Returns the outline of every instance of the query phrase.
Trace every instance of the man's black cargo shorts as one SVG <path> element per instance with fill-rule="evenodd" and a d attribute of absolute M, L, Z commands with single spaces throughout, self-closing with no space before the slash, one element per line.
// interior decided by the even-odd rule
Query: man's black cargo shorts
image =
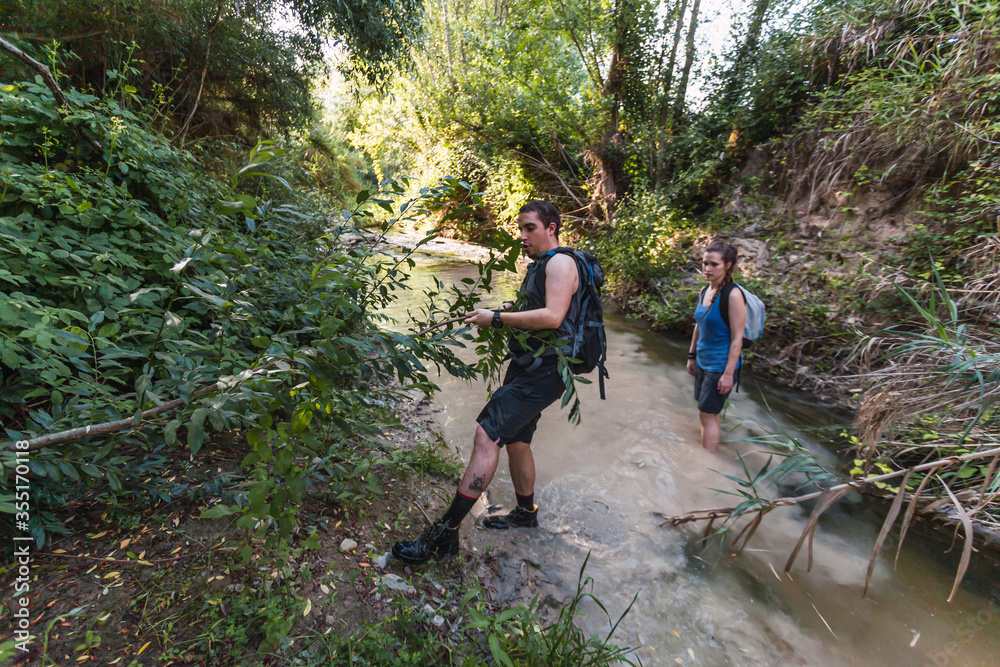
<path fill-rule="evenodd" d="M 537 368 L 523 367 L 513 360 L 509 365 L 502 386 L 496 390 L 490 400 L 478 416 L 477 421 L 491 439 L 497 440 L 500 446 L 514 442 L 530 443 L 541 412 L 564 394 L 565 386 L 558 372 L 556 356 L 544 357 Z"/>

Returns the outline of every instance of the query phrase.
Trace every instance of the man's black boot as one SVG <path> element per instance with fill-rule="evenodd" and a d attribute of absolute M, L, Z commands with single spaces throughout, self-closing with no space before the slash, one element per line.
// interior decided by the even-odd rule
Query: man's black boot
<path fill-rule="evenodd" d="M 401 541 L 394 544 L 391 551 L 392 555 L 405 563 L 419 565 L 435 558 L 440 558 L 457 555 L 459 548 L 459 533 L 458 528 L 452 528 L 440 523 L 435 523 L 414 540 Z"/>
<path fill-rule="evenodd" d="M 533 509 L 529 511 L 520 506 L 515 507 L 511 512 L 501 515 L 490 516 L 483 519 L 482 523 L 483 527 L 491 529 L 503 529 L 523 527 L 528 528 L 538 527 L 538 508 L 536 504 Z"/>

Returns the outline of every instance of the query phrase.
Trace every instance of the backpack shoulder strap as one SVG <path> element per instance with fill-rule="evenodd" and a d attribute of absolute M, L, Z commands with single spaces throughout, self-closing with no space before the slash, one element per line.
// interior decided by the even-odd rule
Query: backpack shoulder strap
<path fill-rule="evenodd" d="M 573 257 L 577 264 L 580 265 L 580 260 L 576 255 L 576 251 L 566 247 L 561 246 L 545 252 L 544 252 L 536 262 L 540 264 L 547 263 L 549 259 L 558 254 L 568 254 Z"/>
<path fill-rule="evenodd" d="M 560 246 L 552 250 L 548 251 L 542 256 L 547 259 L 556 254 L 566 254 L 571 256 L 577 265 L 580 282 L 578 286 L 578 292 L 584 292 L 593 282 L 593 270 L 589 262 L 583 252 L 564 246 Z"/>
<path fill-rule="evenodd" d="M 730 328 L 729 309 L 729 296 L 733 289 L 739 286 L 734 282 L 730 282 L 724 285 L 718 297 L 721 317 L 726 326 Z"/>
<path fill-rule="evenodd" d="M 561 254 L 569 249 L 567 249 L 560 247 L 544 252 L 533 264 L 532 271 L 537 275 L 540 270 L 541 272 L 541 280 L 545 282 L 545 271 L 548 261 L 557 254 Z"/>
<path fill-rule="evenodd" d="M 567 254 L 572 256 L 578 263 L 582 261 L 582 253 L 572 248 L 564 246 L 560 246 L 547 252 L 549 256 L 557 254 Z"/>

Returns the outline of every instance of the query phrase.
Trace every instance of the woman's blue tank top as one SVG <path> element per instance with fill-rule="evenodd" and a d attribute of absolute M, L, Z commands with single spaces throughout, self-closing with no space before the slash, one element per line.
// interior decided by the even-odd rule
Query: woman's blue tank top
<path fill-rule="evenodd" d="M 694 315 L 697 324 L 699 333 L 696 348 L 697 357 L 696 362 L 704 371 L 721 373 L 725 371 L 730 345 L 730 328 L 726 325 L 721 316 L 719 297 L 714 300 L 709 308 L 702 304 L 700 297 Z M 738 369 L 741 364 L 741 359 L 737 364 Z"/>

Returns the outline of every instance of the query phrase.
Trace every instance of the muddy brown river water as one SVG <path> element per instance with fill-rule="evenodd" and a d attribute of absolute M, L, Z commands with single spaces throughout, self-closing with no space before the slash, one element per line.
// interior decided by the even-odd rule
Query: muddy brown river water
<path fill-rule="evenodd" d="M 609 316 L 607 400 L 601 401 L 595 384 L 581 387 L 583 421 L 574 427 L 554 405 L 543 416 L 532 444 L 537 468 L 536 501 L 540 508 L 540 529 L 510 531 L 515 555 L 539 568 L 541 576 L 570 596 L 585 558 L 590 553 L 586 574 L 594 579 L 593 592 L 616 620 L 638 593 L 637 601 L 614 635 L 616 644 L 636 647 L 643 665 L 1000 665 L 1000 582 L 996 565 L 977 555 L 954 602 L 947 602 L 961 550 L 961 537 L 952 548 L 917 528 L 911 529 L 894 571 L 895 543 L 891 537 L 879 558 L 867 596 L 862 594 L 869 555 L 887 506 L 852 493 L 824 515 L 816 532 L 812 571 L 803 550 L 789 575 L 781 571 L 805 524 L 812 506 L 781 508 L 768 515 L 743 555 L 702 549 L 698 541 L 703 525 L 679 528 L 661 527 L 655 512 L 673 515 L 696 509 L 731 506 L 739 501 L 712 490 L 735 486 L 721 474 L 742 476 L 737 451 L 756 470 L 767 460 L 748 439 L 780 428 L 801 441 L 821 461 L 836 469 L 837 459 L 823 444 L 827 433 L 850 418 L 809 400 L 807 396 L 746 378 L 723 419 L 724 443 L 718 455 L 705 454 L 699 446 L 698 416 L 685 366 L 687 341 L 651 332 L 644 322 Z M 476 417 L 486 399 L 486 386 L 445 376 L 434 399 L 444 439 L 467 459 Z M 457 282 L 476 273 L 466 262 L 423 259 L 412 278 L 412 300 L 434 277 Z M 489 492 L 488 503 L 509 506 L 515 502 L 504 455 Z M 496 536 L 467 522 L 462 541 L 482 551 L 491 548 Z M 606 616 L 591 603 L 580 622 L 586 631 L 601 634 L 610 630 Z M 515 291 L 519 279 L 511 276 L 499 287 L 498 302 Z M 792 489 L 767 489 L 775 498 Z"/>

